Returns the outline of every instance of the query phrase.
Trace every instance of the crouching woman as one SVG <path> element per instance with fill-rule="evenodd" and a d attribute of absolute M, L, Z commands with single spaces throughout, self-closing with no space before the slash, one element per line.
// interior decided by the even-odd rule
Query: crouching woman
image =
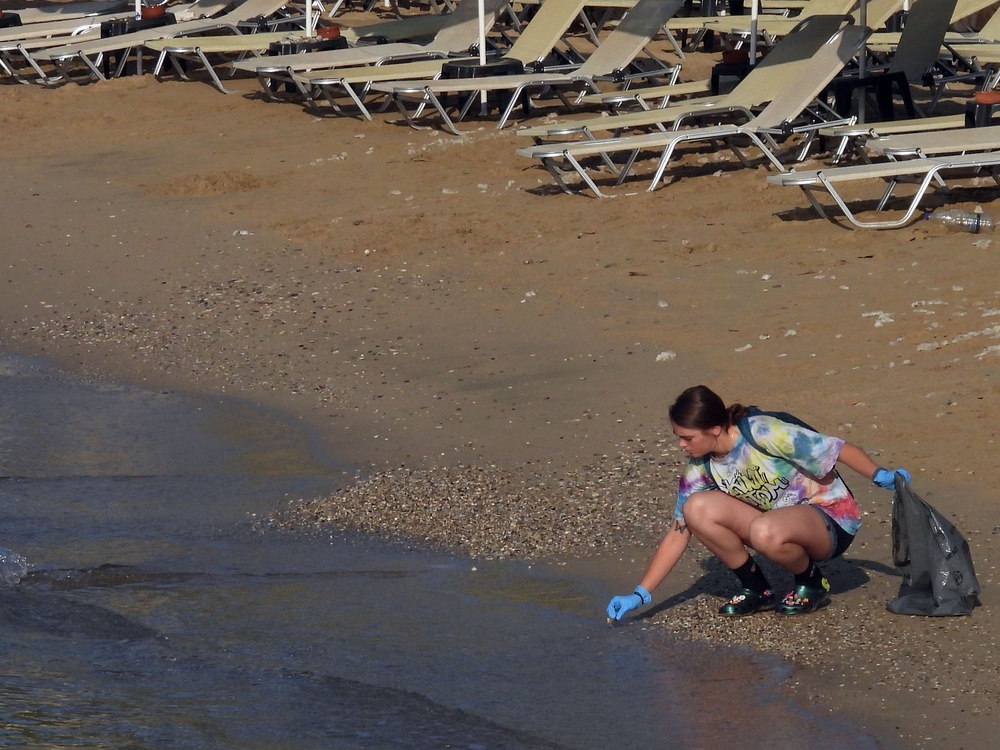
<path fill-rule="evenodd" d="M 669 409 L 670 423 L 682 449 L 691 457 L 681 476 L 673 522 L 657 549 L 633 594 L 613 597 L 607 608 L 608 617 L 614 620 L 652 600 L 650 593 L 671 573 L 693 535 L 735 574 L 742 588 L 718 610 L 722 616 L 743 616 L 772 609 L 783 615 L 806 615 L 830 603 L 830 585 L 818 565 L 843 554 L 850 546 L 861 524 L 859 506 L 835 468 L 838 461 L 882 488 L 894 487 L 894 473 L 881 468 L 861 449 L 836 437 L 831 437 L 767 414 L 749 415 L 747 408 L 737 403 L 727 407 L 721 398 L 704 385 L 686 389 Z M 794 587 L 780 599 L 750 552 L 755 551 L 794 575 Z M 908 481 L 911 476 L 901 468 L 898 472 Z"/>

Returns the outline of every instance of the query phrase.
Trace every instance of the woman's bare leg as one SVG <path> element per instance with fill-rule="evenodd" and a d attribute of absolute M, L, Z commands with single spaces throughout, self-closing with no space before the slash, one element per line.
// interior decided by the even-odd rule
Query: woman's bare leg
<path fill-rule="evenodd" d="M 793 573 L 800 573 L 808 567 L 811 560 L 823 560 L 828 558 L 832 550 L 828 530 L 822 516 L 813 508 L 806 505 L 791 506 L 763 512 L 718 490 L 695 493 L 684 504 L 684 517 L 689 531 L 726 565 L 734 570 L 748 559 L 748 546 Z"/>
<path fill-rule="evenodd" d="M 750 546 L 769 559 L 795 574 L 804 572 L 813 560 L 826 560 L 832 552 L 829 531 L 820 512 L 806 504 L 775 509 L 762 514 L 752 522 L 750 530 Z"/>
<path fill-rule="evenodd" d="M 729 568 L 734 569 L 745 563 L 749 555 L 746 547 L 751 545 L 751 528 L 755 521 L 763 518 L 764 513 L 721 491 L 716 490 L 694 493 L 688 498 L 683 507 L 684 519 L 689 531 Z"/>

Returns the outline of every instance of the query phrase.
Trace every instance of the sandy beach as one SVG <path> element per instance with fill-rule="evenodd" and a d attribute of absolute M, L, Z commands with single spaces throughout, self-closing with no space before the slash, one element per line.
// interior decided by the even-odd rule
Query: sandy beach
<path fill-rule="evenodd" d="M 392 111 L 371 121 L 315 117 L 296 105 L 262 102 L 253 79 L 235 79 L 241 94 L 225 96 L 202 82 L 161 81 L 145 76 L 51 90 L 14 84 L 0 86 L 0 120 L 6 135 L 3 197 L 5 274 L 0 319 L 7 351 L 50 357 L 69 371 L 163 388 L 240 397 L 287 411 L 318 432 L 323 446 L 355 480 L 333 503 L 316 497 L 275 512 L 282 523 L 335 523 L 414 538 L 465 554 L 569 561 L 609 581 L 608 595 L 630 591 L 671 517 L 680 452 L 672 442 L 665 407 L 686 386 L 705 382 L 727 399 L 790 411 L 863 447 L 884 465 L 909 468 L 915 490 L 954 520 L 970 541 L 984 595 L 970 618 L 906 618 L 883 608 L 900 583 L 891 560 L 890 493 L 847 474 L 865 514 L 863 530 L 845 558 L 829 568 L 835 603 L 814 616 L 790 623 L 769 616 L 722 622 L 713 613 L 734 582 L 696 545 L 655 596 L 642 626 L 782 654 L 800 665 L 786 688 L 805 702 L 845 709 L 862 726 L 904 747 L 988 748 L 997 729 L 998 624 L 992 598 L 1000 535 L 992 494 L 1000 473 L 990 458 L 995 438 L 999 296 L 995 236 L 953 233 L 924 221 L 893 232 L 851 231 L 814 215 L 799 192 L 767 185 L 764 168 L 739 168 L 728 153 L 692 152 L 671 185 L 609 200 L 557 193 L 544 169 L 513 154 L 522 139 L 484 119 L 462 137 L 406 127 Z M 982 188 L 958 193 L 956 207 L 992 209 L 998 191 Z M 684 78 L 709 69 L 710 55 L 690 55 Z"/>

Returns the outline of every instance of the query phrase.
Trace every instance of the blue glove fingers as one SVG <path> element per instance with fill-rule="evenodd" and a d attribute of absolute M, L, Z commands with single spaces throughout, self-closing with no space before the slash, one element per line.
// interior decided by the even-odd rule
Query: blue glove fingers
<path fill-rule="evenodd" d="M 641 597 L 637 594 L 631 594 L 629 595 L 613 597 L 607 608 L 607 614 L 608 618 L 618 621 L 628 612 L 638 608 L 642 603 Z"/>
<path fill-rule="evenodd" d="M 882 468 L 878 468 L 872 478 L 873 483 L 882 488 L 887 489 L 894 489 L 895 485 L 895 473 L 900 474 L 906 482 L 910 482 L 911 476 L 907 470 L 903 469 L 897 469 L 892 471 Z"/>

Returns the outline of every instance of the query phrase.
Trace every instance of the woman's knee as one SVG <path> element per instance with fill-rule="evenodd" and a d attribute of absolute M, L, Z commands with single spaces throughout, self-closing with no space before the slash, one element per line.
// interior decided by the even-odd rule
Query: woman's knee
<path fill-rule="evenodd" d="M 768 518 L 766 514 L 762 514 L 759 518 L 755 519 L 750 526 L 750 546 L 765 555 L 768 550 L 774 549 L 787 541 L 785 533 L 780 524 L 772 522 L 774 519 Z"/>
<path fill-rule="evenodd" d="M 824 527 L 818 524 L 803 525 L 797 522 L 797 517 L 773 513 L 762 515 L 751 523 L 749 530 L 749 543 L 752 548 L 765 555 L 778 554 L 790 544 L 800 547 L 814 559 L 824 559 L 822 553 L 830 543 Z M 809 520 L 813 520 L 810 515 Z"/>
<path fill-rule="evenodd" d="M 690 495 L 685 502 L 682 509 L 684 520 L 687 526 L 692 529 L 697 528 L 713 518 L 717 505 L 711 502 L 712 492 L 695 492 Z"/>

